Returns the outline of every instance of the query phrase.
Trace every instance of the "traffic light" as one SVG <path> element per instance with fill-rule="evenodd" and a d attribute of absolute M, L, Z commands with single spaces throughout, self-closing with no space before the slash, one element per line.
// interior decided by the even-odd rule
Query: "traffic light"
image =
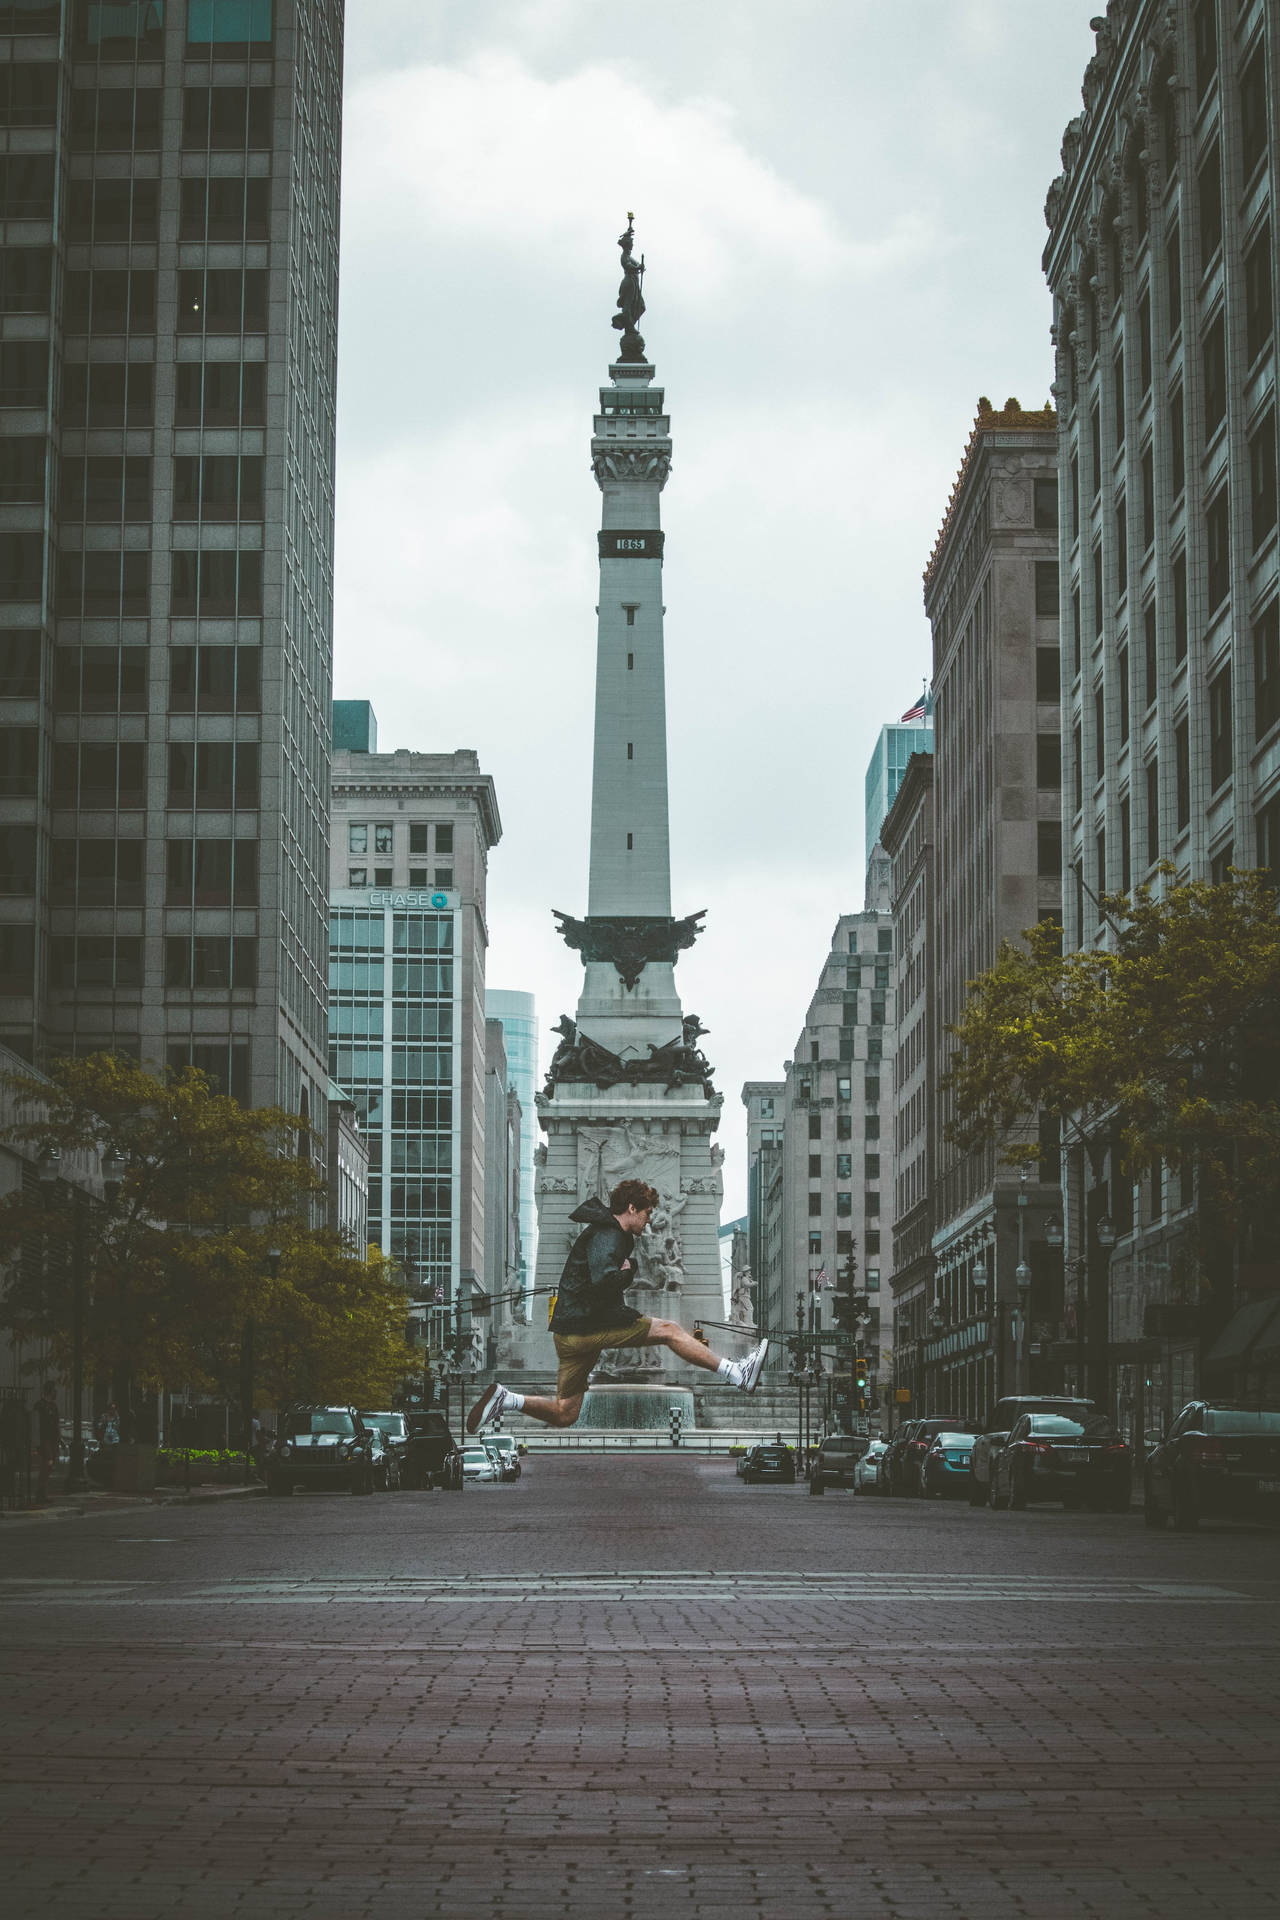
<path fill-rule="evenodd" d="M 867 1361 L 865 1356 L 857 1355 L 854 1362 L 854 1382 L 855 1404 L 859 1413 L 865 1413 L 867 1409 Z"/>
<path fill-rule="evenodd" d="M 832 1313 L 837 1328 L 846 1335 L 854 1335 L 858 1317 L 857 1308 L 857 1298 L 852 1292 L 838 1291 L 832 1297 Z"/>

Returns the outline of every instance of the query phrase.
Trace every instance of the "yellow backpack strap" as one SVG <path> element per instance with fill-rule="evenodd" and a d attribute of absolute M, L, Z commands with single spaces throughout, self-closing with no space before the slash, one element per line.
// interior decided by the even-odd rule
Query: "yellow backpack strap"
<path fill-rule="evenodd" d="M 557 1291 L 552 1291 L 549 1297 L 548 1308 L 548 1326 L 550 1326 L 554 1313 L 557 1301 L 558 1295 Z"/>

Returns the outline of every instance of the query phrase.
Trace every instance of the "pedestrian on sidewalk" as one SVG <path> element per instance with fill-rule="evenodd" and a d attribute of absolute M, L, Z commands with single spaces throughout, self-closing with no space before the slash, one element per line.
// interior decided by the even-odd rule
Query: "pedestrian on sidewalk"
<path fill-rule="evenodd" d="M 757 1385 L 769 1342 L 763 1339 L 743 1360 L 719 1358 L 677 1322 L 637 1314 L 622 1298 L 637 1277 L 631 1257 L 636 1237 L 644 1232 L 660 1198 L 656 1190 L 641 1180 L 623 1180 L 611 1193 L 607 1204 L 592 1197 L 569 1216 L 583 1226 L 563 1269 L 550 1324 L 559 1364 L 555 1399 L 522 1394 L 495 1382 L 467 1414 L 467 1432 L 474 1435 L 509 1411 L 520 1411 L 551 1427 L 571 1427 L 579 1416 L 590 1372 L 605 1351 L 661 1345 L 692 1365 L 714 1372 L 728 1384 L 750 1394 Z"/>
<path fill-rule="evenodd" d="M 56 1396 L 56 1382 L 46 1381 L 34 1409 L 37 1425 L 36 1442 L 37 1484 L 36 1501 L 40 1506 L 48 1503 L 50 1477 L 59 1464 L 61 1431 L 59 1409 Z"/>

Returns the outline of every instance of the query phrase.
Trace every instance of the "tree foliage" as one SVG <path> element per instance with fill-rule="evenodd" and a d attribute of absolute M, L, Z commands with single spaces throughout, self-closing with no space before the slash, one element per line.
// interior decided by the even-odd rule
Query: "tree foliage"
<path fill-rule="evenodd" d="M 1113 937 L 1108 948 L 1059 954 L 1054 927 L 1029 930 L 1024 948 L 1005 943 L 994 966 L 973 984 L 966 1012 L 952 1030 L 958 1044 L 946 1082 L 955 1102 L 950 1138 L 962 1148 L 999 1140 L 1044 1109 L 1075 1126 L 1083 1139 L 1111 1129 L 1127 1172 L 1136 1173 L 1159 1155 L 1173 1167 L 1192 1163 L 1222 1225 L 1274 1231 L 1280 1197 L 1280 930 L 1275 893 L 1265 874 L 1234 872 L 1224 884 L 1173 883 L 1173 869 L 1163 868 L 1169 884 L 1158 898 L 1149 885 L 1102 901 Z M 1007 1157 L 1030 1157 L 1036 1148 L 1012 1148 Z"/>
<path fill-rule="evenodd" d="M 311 1198 L 323 1184 L 309 1157 L 311 1132 L 299 1117 L 274 1108 L 249 1109 L 211 1089 L 206 1077 L 190 1067 L 161 1079 L 119 1056 L 99 1054 L 57 1063 L 48 1079 L 13 1075 L 8 1082 L 21 1116 L 6 1131 L 41 1156 L 53 1151 L 68 1169 L 82 1153 L 118 1154 L 124 1165 L 119 1192 L 106 1203 L 87 1203 L 62 1180 L 7 1196 L 0 1206 L 0 1260 L 8 1265 L 0 1319 L 22 1337 L 43 1336 L 65 1367 L 69 1349 L 73 1263 L 85 1260 L 85 1364 L 125 1393 L 167 1385 L 235 1395 L 246 1322 L 257 1328 L 258 1376 L 269 1398 L 385 1395 L 413 1360 L 404 1343 L 404 1303 L 386 1262 L 356 1258 L 333 1233 L 308 1225 Z"/>

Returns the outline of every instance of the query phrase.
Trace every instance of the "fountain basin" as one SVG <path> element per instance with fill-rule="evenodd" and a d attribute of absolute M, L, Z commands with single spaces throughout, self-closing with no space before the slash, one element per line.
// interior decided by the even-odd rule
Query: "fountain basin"
<path fill-rule="evenodd" d="M 692 1390 L 684 1385 L 609 1383 L 589 1386 L 577 1426 L 596 1429 L 669 1430 L 669 1409 L 679 1407 L 684 1430 L 693 1431 L 695 1427 L 695 1410 Z"/>

